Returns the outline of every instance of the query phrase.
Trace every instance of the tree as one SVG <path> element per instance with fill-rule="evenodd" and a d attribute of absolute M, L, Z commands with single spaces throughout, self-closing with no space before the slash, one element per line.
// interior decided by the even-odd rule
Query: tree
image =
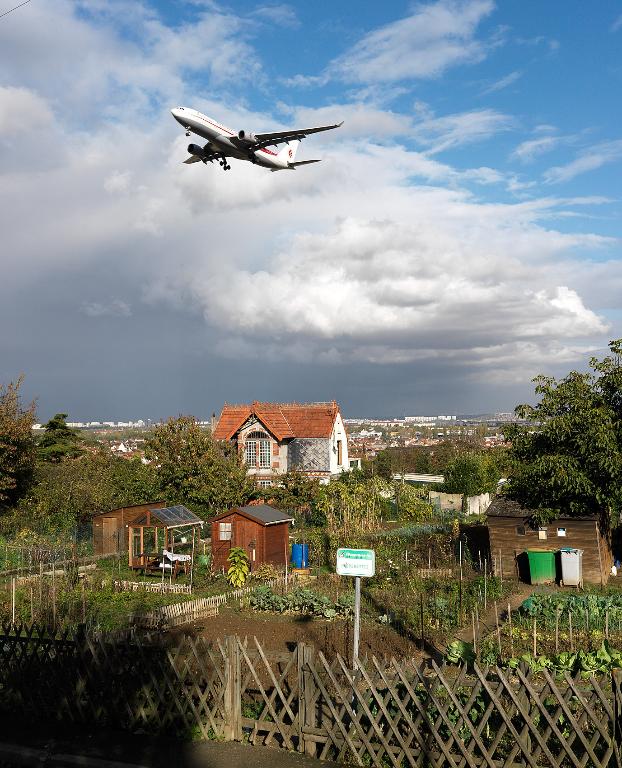
<path fill-rule="evenodd" d="M 392 479 L 392 457 L 388 450 L 384 448 L 384 450 L 379 451 L 374 460 L 373 465 L 373 474 L 374 474 L 388 481 Z"/>
<path fill-rule="evenodd" d="M 496 463 L 492 457 L 487 454 L 473 453 L 465 453 L 459 455 L 448 463 L 444 471 L 444 477 L 443 490 L 448 493 L 455 493 L 467 496 L 475 496 L 486 492 L 493 493 L 500 478 L 500 473 Z"/>
<path fill-rule="evenodd" d="M 40 438 L 38 446 L 41 460 L 51 462 L 59 462 L 66 458 L 74 458 L 82 454 L 81 438 L 77 431 L 67 426 L 66 421 L 67 413 L 58 413 L 44 425 L 45 432 Z"/>
<path fill-rule="evenodd" d="M 312 504 L 319 494 L 319 481 L 314 478 L 310 478 L 298 471 L 291 471 L 279 477 L 277 485 L 273 486 L 268 490 L 261 490 L 264 495 L 268 493 L 271 500 L 279 507 L 308 515 Z"/>
<path fill-rule="evenodd" d="M 573 371 L 560 380 L 544 376 L 534 378 L 536 394 L 541 398 L 535 406 L 524 404 L 517 407 L 515 412 L 520 418 L 531 421 L 535 426 L 511 424 L 504 427 L 504 434 L 512 443 L 510 458 L 512 464 L 508 495 L 535 511 L 535 521 L 544 522 L 562 514 L 574 516 L 619 514 L 622 507 L 622 339 L 609 344 L 611 354 L 602 360 L 591 358 L 589 372 Z"/>
<path fill-rule="evenodd" d="M 74 461 L 50 462 L 40 462 L 35 469 L 30 488 L 11 513 L 3 518 L 2 528 L 5 533 L 15 533 L 26 530 L 43 535 L 67 536 L 97 513 L 122 506 L 159 500 L 160 492 L 155 475 L 155 468 L 150 465 L 143 465 L 139 459 L 125 459 L 113 456 L 108 451 L 102 450 L 94 453 L 86 452 Z"/>
<path fill-rule="evenodd" d="M 244 503 L 252 494 L 252 485 L 246 475 L 246 469 L 234 446 L 227 443 L 216 442 L 208 431 L 204 429 L 191 416 L 180 416 L 156 427 L 146 442 L 145 456 L 155 463 L 158 479 L 159 489 L 168 502 L 186 504 L 201 517 L 208 518 L 231 507 Z"/>
<path fill-rule="evenodd" d="M 35 462 L 35 445 L 31 430 L 35 420 L 35 402 L 26 407 L 22 405 L 20 393 L 23 377 L 0 388 L 0 507 L 13 505 L 26 490 L 31 480 Z"/>

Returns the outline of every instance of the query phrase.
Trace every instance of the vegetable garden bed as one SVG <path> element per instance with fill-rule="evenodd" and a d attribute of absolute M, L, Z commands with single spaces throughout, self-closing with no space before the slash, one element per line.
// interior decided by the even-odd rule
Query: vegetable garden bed
<path fill-rule="evenodd" d="M 560 671 L 579 671 L 584 672 L 608 669 L 622 664 L 622 594 L 613 592 L 608 594 L 587 593 L 583 594 L 534 594 L 525 600 L 519 610 L 508 614 L 503 621 L 499 621 L 496 629 L 479 643 L 479 647 L 471 648 L 483 663 L 503 663 L 516 665 L 521 659 L 534 669 L 548 668 Z"/>

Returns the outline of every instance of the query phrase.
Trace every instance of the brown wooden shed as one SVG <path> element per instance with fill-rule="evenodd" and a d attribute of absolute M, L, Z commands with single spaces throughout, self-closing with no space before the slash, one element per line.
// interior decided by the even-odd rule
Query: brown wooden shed
<path fill-rule="evenodd" d="M 95 556 L 103 556 L 127 552 L 128 544 L 126 529 L 129 523 L 144 515 L 148 509 L 162 508 L 166 506 L 166 501 L 152 502 L 122 507 L 98 514 L 93 517 L 93 551 Z"/>
<path fill-rule="evenodd" d="M 529 549 L 541 549 L 557 551 L 567 547 L 583 550 L 583 580 L 588 583 L 605 584 L 609 576 L 613 560 L 609 533 L 596 516 L 577 517 L 561 516 L 541 527 L 534 526 L 530 522 L 534 512 L 514 501 L 501 496 L 495 499 L 487 510 L 487 522 L 490 540 L 491 559 L 498 573 L 502 571 L 503 577 L 530 581 L 525 552 Z"/>
<path fill-rule="evenodd" d="M 252 570 L 265 562 L 284 567 L 289 560 L 289 525 L 293 520 L 288 514 L 264 504 L 236 507 L 212 519 L 212 569 L 216 571 L 228 568 L 227 558 L 231 547 L 240 547 L 246 550 Z"/>

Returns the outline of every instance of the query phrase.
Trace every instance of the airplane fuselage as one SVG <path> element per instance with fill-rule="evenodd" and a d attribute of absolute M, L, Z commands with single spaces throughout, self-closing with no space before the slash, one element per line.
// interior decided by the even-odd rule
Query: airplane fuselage
<path fill-rule="evenodd" d="M 288 153 L 278 153 L 268 148 L 254 149 L 251 142 L 247 143 L 240 138 L 240 134 L 195 110 L 183 107 L 171 109 L 172 116 L 185 128 L 187 133 L 192 132 L 209 142 L 209 149 L 224 156 L 247 161 L 274 170 L 286 169 L 290 167 Z"/>

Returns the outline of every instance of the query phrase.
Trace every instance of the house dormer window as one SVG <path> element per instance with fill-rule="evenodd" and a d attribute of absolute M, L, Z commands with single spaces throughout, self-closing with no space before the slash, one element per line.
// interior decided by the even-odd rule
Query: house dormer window
<path fill-rule="evenodd" d="M 244 457 L 246 465 L 250 467 L 271 468 L 271 442 L 269 437 L 265 432 L 259 431 L 253 431 L 246 437 Z"/>

